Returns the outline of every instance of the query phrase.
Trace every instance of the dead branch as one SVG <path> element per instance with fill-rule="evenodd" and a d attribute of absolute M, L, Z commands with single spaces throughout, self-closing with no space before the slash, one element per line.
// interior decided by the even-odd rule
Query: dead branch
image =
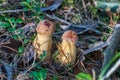
<path fill-rule="evenodd" d="M 10 10 L 0 11 L 0 14 L 7 13 L 11 13 L 18 12 L 29 11 L 31 9 L 26 10 L 22 9 L 17 9 L 15 10 Z"/>
<path fill-rule="evenodd" d="M 108 63 L 113 57 L 114 55 L 115 57 L 115 54 L 119 44 L 120 44 L 120 24 L 118 25 L 116 25 L 116 27 L 113 33 L 110 44 L 109 45 L 105 51 L 104 52 L 104 59 L 102 69 L 103 70 Z"/>
<path fill-rule="evenodd" d="M 50 11 L 54 11 L 52 10 L 58 9 L 58 8 L 61 4 L 63 1 L 64 0 L 54 0 L 53 4 L 50 6 L 43 8 L 40 9 L 41 12 L 48 11 L 49 10 Z"/>
<path fill-rule="evenodd" d="M 13 80 L 12 68 L 9 64 L 5 63 L 3 63 L 7 74 L 7 80 Z"/>
<path fill-rule="evenodd" d="M 106 43 L 101 43 L 101 44 L 95 47 L 88 49 L 84 51 L 84 55 L 85 55 L 94 51 L 96 51 L 100 50 L 105 47 L 109 45 L 109 42 L 104 42 Z"/>
<path fill-rule="evenodd" d="M 96 29 L 99 24 L 103 24 L 99 22 L 97 22 L 93 24 L 79 25 L 74 24 L 69 22 L 54 15 L 45 14 L 48 18 L 53 19 L 59 21 L 68 25 L 68 28 L 67 26 L 65 30 L 72 30 L 77 31 L 73 29 L 76 29 L 80 31 L 75 33 L 80 34 L 81 34 L 85 32 L 90 31 L 94 32 L 99 35 L 102 35 L 102 33 Z M 83 29 L 84 29 L 84 30 L 83 31 Z"/>
<path fill-rule="evenodd" d="M 54 15 L 52 15 L 46 14 L 47 17 L 55 20 L 59 21 L 68 25 L 71 25 L 71 23 L 62 19 L 59 18 Z"/>

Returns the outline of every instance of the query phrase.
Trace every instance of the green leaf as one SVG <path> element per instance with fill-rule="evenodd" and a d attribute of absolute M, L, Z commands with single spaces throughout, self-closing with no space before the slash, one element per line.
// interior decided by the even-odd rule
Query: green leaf
<path fill-rule="evenodd" d="M 17 29 L 13 28 L 8 28 L 8 29 L 9 32 L 13 32 Z"/>
<path fill-rule="evenodd" d="M 31 78 L 32 76 L 34 80 L 46 80 L 47 76 L 47 70 L 45 69 L 41 69 L 43 70 L 36 71 L 32 71 L 30 74 Z"/>
<path fill-rule="evenodd" d="M 47 53 L 44 49 L 43 54 L 43 56 L 46 56 Z"/>
<path fill-rule="evenodd" d="M 48 52 L 44 50 L 43 53 L 38 57 L 42 60 L 46 57 L 47 53 Z"/>
<path fill-rule="evenodd" d="M 16 27 L 17 25 L 16 21 L 14 24 L 13 22 L 13 26 Z"/>
<path fill-rule="evenodd" d="M 35 10 L 36 12 L 40 12 L 40 7 L 36 7 Z"/>
<path fill-rule="evenodd" d="M 41 69 L 43 68 L 39 65 L 40 64 L 36 62 L 35 65 L 36 63 L 36 67 L 37 69 Z"/>
<path fill-rule="evenodd" d="M 24 7 L 23 10 L 26 11 L 30 8 Z"/>
<path fill-rule="evenodd" d="M 118 59 L 120 58 L 120 52 L 119 52 L 114 56 L 113 57 L 107 64 L 103 69 L 101 72 L 98 80 L 101 80 L 102 78 L 105 74 L 110 66 L 111 64 L 112 66 L 112 62 L 113 63 Z"/>
<path fill-rule="evenodd" d="M 17 22 L 14 20 L 16 19 L 12 17 L 11 19 L 10 17 L 10 21 L 13 23 Z"/>
<path fill-rule="evenodd" d="M 73 0 L 68 0 L 68 4 L 69 3 L 73 4 Z"/>
<path fill-rule="evenodd" d="M 18 35 L 12 35 L 12 38 L 16 39 L 20 39 L 18 37 Z"/>
<path fill-rule="evenodd" d="M 75 77 L 80 80 L 93 80 L 93 79 L 90 74 L 84 73 L 80 72 L 82 73 L 77 74 Z"/>
<path fill-rule="evenodd" d="M 74 7 L 74 0 L 68 0 L 69 5 L 72 7 Z"/>
<path fill-rule="evenodd" d="M 21 34 L 19 34 L 19 37 L 22 39 L 26 38 L 25 37 L 25 35 Z"/>
<path fill-rule="evenodd" d="M 19 29 L 18 28 L 17 33 L 21 33 L 22 35 L 23 29 Z"/>
<path fill-rule="evenodd" d="M 33 80 L 40 80 L 39 77 L 40 77 L 38 72 L 34 71 L 33 70 L 30 74 L 31 77 L 33 77 Z"/>
<path fill-rule="evenodd" d="M 28 3 L 25 1 L 24 1 L 19 4 L 22 4 L 24 7 L 25 5 L 28 9 L 32 9 L 32 6 Z"/>
<path fill-rule="evenodd" d="M 5 16 L 5 21 L 8 21 L 10 19 L 6 17 Z"/>
<path fill-rule="evenodd" d="M 24 42 L 22 43 L 26 44 L 30 41 L 28 39 L 24 39 Z"/>
<path fill-rule="evenodd" d="M 41 78 L 41 80 L 45 80 L 47 77 L 47 70 L 45 69 L 43 69 L 39 71 Z"/>
<path fill-rule="evenodd" d="M 43 20 L 44 18 L 43 14 L 41 17 L 40 15 L 40 19 Z"/>
<path fill-rule="evenodd" d="M 27 3 L 30 3 L 31 0 L 27 0 Z"/>
<path fill-rule="evenodd" d="M 21 53 L 24 51 L 24 46 L 22 46 L 18 48 L 18 52 Z"/>
<path fill-rule="evenodd" d="M 0 27 L 7 28 L 11 26 L 10 23 L 4 22 L 0 22 Z"/>
<path fill-rule="evenodd" d="M 16 21 L 18 23 L 23 23 L 23 20 L 21 18 L 17 18 Z"/>
<path fill-rule="evenodd" d="M 58 76 L 57 75 L 53 75 L 53 76 L 52 80 L 58 80 Z"/>

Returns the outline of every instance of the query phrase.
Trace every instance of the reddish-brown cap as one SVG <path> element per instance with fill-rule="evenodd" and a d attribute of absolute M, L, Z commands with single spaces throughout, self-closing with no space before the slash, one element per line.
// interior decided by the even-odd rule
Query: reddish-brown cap
<path fill-rule="evenodd" d="M 54 30 L 54 26 L 52 22 L 48 20 L 44 20 L 40 22 L 39 22 L 37 27 L 36 30 L 38 34 L 42 34 L 51 35 L 52 34 Z"/>
<path fill-rule="evenodd" d="M 78 41 L 78 37 L 76 33 L 77 32 L 71 31 L 73 30 L 69 30 L 65 32 L 64 33 L 62 36 L 62 40 L 68 41 L 72 41 L 70 42 L 76 43 L 77 39 Z"/>

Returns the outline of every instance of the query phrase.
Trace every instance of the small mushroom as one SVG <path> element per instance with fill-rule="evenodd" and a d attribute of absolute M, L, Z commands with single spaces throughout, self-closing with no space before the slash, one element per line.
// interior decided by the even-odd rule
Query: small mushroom
<path fill-rule="evenodd" d="M 76 55 L 76 45 L 75 45 L 78 39 L 78 38 L 77 34 L 73 31 L 71 30 L 69 30 L 65 32 L 62 36 L 62 43 L 57 45 L 58 49 L 58 51 L 55 55 L 54 58 L 55 56 L 55 61 L 56 61 L 63 65 L 71 65 L 75 63 Z"/>
<path fill-rule="evenodd" d="M 47 61 L 49 60 L 51 56 L 51 52 L 52 40 L 52 34 L 54 31 L 54 26 L 52 22 L 48 20 L 44 20 L 40 22 L 39 21 L 37 28 L 36 27 L 37 35 L 33 42 L 33 45 L 35 49 L 35 51 L 37 55 L 37 57 L 42 58 L 42 60 Z"/>

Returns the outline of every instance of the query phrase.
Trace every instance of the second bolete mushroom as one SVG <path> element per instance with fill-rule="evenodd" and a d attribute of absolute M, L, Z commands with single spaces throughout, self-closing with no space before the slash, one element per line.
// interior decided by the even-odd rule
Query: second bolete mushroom
<path fill-rule="evenodd" d="M 69 30 L 65 32 L 62 36 L 62 43 L 57 45 L 58 49 L 58 53 L 55 54 L 55 61 L 56 61 L 63 65 L 69 65 L 70 64 L 71 65 L 75 63 L 76 55 L 76 45 L 75 45 L 78 39 L 78 37 L 76 33 L 77 32 L 71 31 L 73 30 Z"/>
<path fill-rule="evenodd" d="M 41 60 L 48 61 L 50 59 L 51 53 L 52 39 L 52 34 L 54 30 L 54 26 L 52 22 L 48 20 L 44 20 L 40 22 L 39 21 L 37 28 L 36 27 L 37 35 L 33 42 L 33 45 L 35 49 L 36 54 L 37 52 L 37 57 L 41 57 L 40 56 L 45 54 L 43 53 L 46 52 L 45 56 L 43 56 L 43 59 Z"/>

